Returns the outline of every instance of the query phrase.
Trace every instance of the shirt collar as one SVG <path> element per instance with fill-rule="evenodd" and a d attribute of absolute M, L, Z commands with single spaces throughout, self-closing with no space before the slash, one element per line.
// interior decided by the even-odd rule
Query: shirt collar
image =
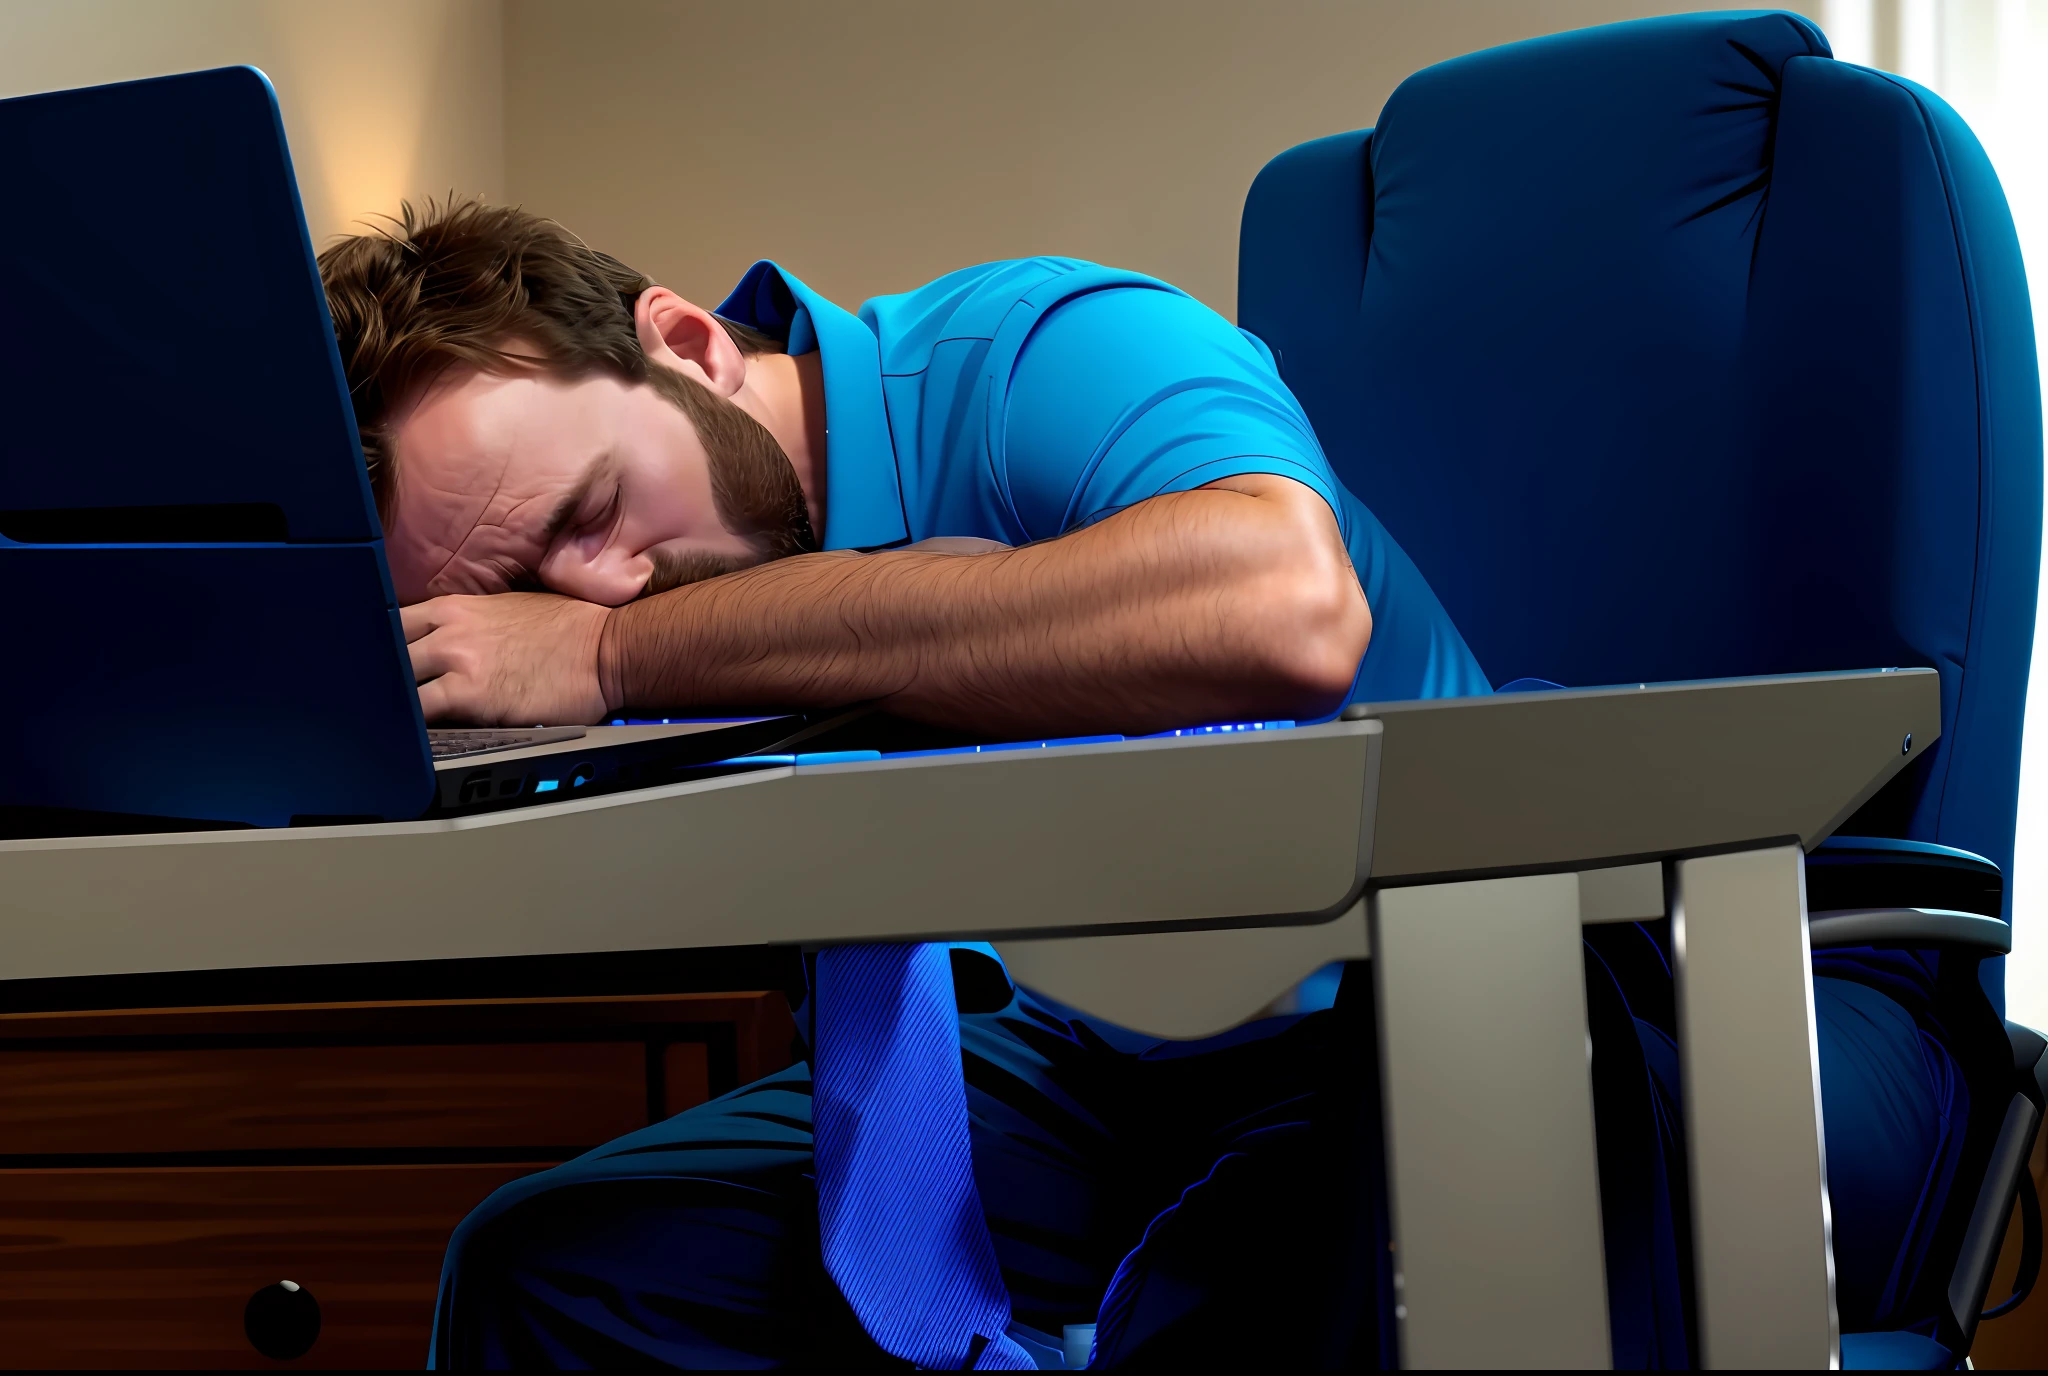
<path fill-rule="evenodd" d="M 884 399 L 877 337 L 858 318 L 815 292 L 770 260 L 754 263 L 715 314 L 786 340 L 791 356 L 819 351 L 824 379 L 826 418 L 826 518 L 822 541 L 824 549 L 872 548 L 904 543 L 909 536 L 896 457 Z"/>

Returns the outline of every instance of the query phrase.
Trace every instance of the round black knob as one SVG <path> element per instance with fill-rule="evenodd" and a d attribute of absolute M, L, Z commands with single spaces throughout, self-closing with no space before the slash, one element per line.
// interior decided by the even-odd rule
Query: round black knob
<path fill-rule="evenodd" d="M 279 1361 L 297 1359 L 311 1349 L 318 1337 L 321 1325 L 320 1306 L 309 1292 L 291 1280 L 284 1280 L 257 1290 L 248 1301 L 244 1315 L 245 1333 L 256 1350 L 265 1356 Z"/>

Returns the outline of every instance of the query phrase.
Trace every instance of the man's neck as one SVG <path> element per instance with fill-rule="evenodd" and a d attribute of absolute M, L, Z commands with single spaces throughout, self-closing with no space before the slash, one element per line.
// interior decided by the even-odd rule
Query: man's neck
<path fill-rule="evenodd" d="M 815 350 L 799 357 L 778 353 L 749 356 L 747 377 L 741 393 L 733 399 L 765 426 L 787 454 L 803 491 L 815 535 L 822 541 L 824 535 L 827 455 L 825 399 L 821 353 Z"/>

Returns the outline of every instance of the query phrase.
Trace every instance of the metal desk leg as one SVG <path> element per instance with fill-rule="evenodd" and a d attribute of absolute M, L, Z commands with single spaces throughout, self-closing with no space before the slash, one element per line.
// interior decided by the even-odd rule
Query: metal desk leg
<path fill-rule="evenodd" d="M 1719 1368 L 1838 1366 L 1839 1351 L 1802 851 L 1796 845 L 1675 862 L 1671 889 L 1682 1075 L 1685 1095 L 1702 1365 Z"/>
<path fill-rule="evenodd" d="M 1390 889 L 1374 894 L 1372 945 L 1378 992 L 1389 1181 L 1403 1365 L 1407 1367 L 1610 1367 L 1611 1361 L 1584 989 L 1578 878 L 1562 874 Z"/>

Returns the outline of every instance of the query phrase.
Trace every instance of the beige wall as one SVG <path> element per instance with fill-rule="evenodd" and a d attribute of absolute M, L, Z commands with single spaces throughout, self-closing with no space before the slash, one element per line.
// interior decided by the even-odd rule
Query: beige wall
<path fill-rule="evenodd" d="M 1711 4 L 1633 0 L 895 0 L 738 2 L 731 0 L 506 0 L 507 193 L 708 306 L 758 257 L 773 257 L 841 303 L 911 286 L 954 267 L 1003 256 L 1059 252 L 1141 269 L 1182 285 L 1227 314 L 1234 312 L 1237 224 L 1245 189 L 1268 157 L 1307 138 L 1371 124 L 1392 87 L 1417 68 L 1466 51 L 1551 31 Z"/>
<path fill-rule="evenodd" d="M 1271 155 L 1306 138 L 1369 124 L 1398 80 L 1432 61 L 1525 36 L 1694 5 L 1646 0 L 864 0 L 356 0 L 0 0 L 0 97 L 242 61 L 263 67 L 277 84 L 316 243 L 405 198 L 456 191 L 525 203 L 709 305 L 755 257 L 773 256 L 845 304 L 987 258 L 1046 252 L 1073 254 L 1154 272 L 1233 312 L 1237 218 L 1249 180 Z"/>
<path fill-rule="evenodd" d="M 0 97 L 238 63 L 264 68 L 278 90 L 310 226 L 317 244 L 365 214 L 395 210 L 400 197 L 459 190 L 501 198 L 504 188 L 502 7 L 497 0 L 348 0 L 347 4 L 294 0 L 0 0 Z"/>

